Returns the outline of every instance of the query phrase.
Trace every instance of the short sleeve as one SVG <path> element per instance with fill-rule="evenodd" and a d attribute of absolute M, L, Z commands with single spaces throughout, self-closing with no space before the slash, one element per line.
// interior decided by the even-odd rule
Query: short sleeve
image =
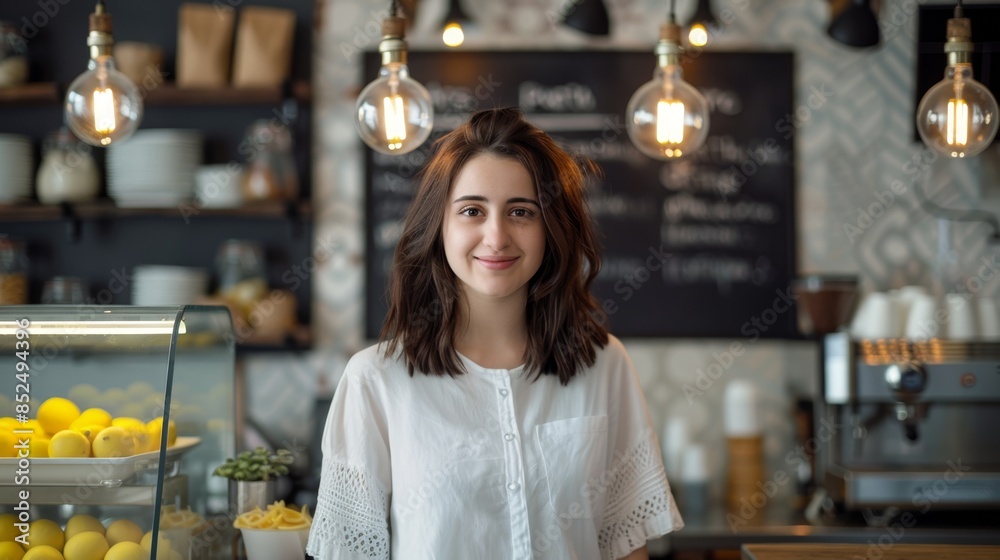
<path fill-rule="evenodd" d="M 387 426 L 384 401 L 372 382 L 372 366 L 356 356 L 349 363 L 334 395 L 325 427 L 322 443 L 323 458 L 318 500 L 306 551 L 317 560 L 335 560 L 388 559 L 390 554 L 390 537 L 388 521 L 388 511 L 391 492 L 391 476 Z"/>
<path fill-rule="evenodd" d="M 609 350 L 621 353 L 610 360 L 614 417 L 610 435 L 612 439 L 611 472 L 605 515 L 599 531 L 598 540 L 602 560 L 614 560 L 624 557 L 653 539 L 683 527 L 683 522 L 670 491 L 658 444 L 638 378 L 632 363 L 620 342 L 612 338 Z"/>

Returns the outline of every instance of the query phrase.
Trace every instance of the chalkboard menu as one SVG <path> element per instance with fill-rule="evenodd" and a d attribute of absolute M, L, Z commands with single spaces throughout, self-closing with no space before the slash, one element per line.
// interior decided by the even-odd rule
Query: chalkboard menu
<path fill-rule="evenodd" d="M 787 290 L 795 273 L 794 167 L 793 134 L 801 122 L 793 106 L 793 59 L 791 53 L 704 52 L 685 61 L 685 79 L 703 91 L 712 106 L 710 133 L 705 147 L 679 161 L 661 162 L 645 157 L 632 144 L 625 129 L 625 107 L 635 89 L 652 78 L 656 59 L 650 51 L 553 52 L 412 52 L 409 58 L 411 74 L 430 90 L 436 110 L 434 139 L 463 123 L 474 110 L 511 106 L 521 106 L 529 120 L 550 134 L 568 151 L 591 158 L 601 166 L 605 176 L 592 184 L 587 198 L 600 228 L 604 263 L 592 290 L 609 316 L 611 333 L 624 337 L 667 337 L 786 338 L 795 336 L 794 310 Z M 376 338 L 386 312 L 385 288 L 394 249 L 415 184 L 414 177 L 430 155 L 431 141 L 404 156 L 385 156 L 367 149 L 366 162 L 367 273 L 366 336 Z M 375 78 L 380 64 L 376 53 L 365 56 L 365 81 Z"/>

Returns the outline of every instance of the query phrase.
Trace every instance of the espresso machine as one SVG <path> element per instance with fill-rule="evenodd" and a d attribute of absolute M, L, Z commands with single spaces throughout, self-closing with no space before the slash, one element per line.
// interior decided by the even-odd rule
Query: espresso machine
<path fill-rule="evenodd" d="M 836 332 L 823 337 L 823 375 L 820 400 L 815 407 L 814 444 L 816 456 L 816 481 L 827 496 L 847 510 L 874 508 L 895 508 L 925 512 L 931 508 L 972 510 L 1000 508 L 1000 343 L 939 340 L 914 341 L 899 339 L 853 340 L 848 332 Z"/>

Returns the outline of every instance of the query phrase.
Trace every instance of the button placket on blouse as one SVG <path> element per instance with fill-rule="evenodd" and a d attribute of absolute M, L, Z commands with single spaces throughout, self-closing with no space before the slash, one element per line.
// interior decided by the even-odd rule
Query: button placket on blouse
<path fill-rule="evenodd" d="M 518 558 L 531 558 L 530 530 L 527 508 L 527 499 L 524 493 L 523 476 L 523 461 L 514 402 L 511 389 L 510 376 L 508 372 L 504 371 L 496 374 L 499 417 L 499 427 L 503 436 L 503 446 L 507 474 L 506 491 L 508 498 L 514 555 Z"/>

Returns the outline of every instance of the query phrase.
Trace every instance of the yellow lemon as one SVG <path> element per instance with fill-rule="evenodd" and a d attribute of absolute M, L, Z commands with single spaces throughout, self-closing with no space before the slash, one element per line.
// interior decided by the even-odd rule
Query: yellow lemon
<path fill-rule="evenodd" d="M 63 552 L 66 560 L 102 560 L 109 549 L 108 543 L 102 533 L 89 531 L 77 534 L 66 542 Z"/>
<path fill-rule="evenodd" d="M 93 445 L 93 453 L 94 457 L 102 458 L 127 457 L 135 454 L 135 442 L 133 437 L 126 431 L 118 427 L 112 426 L 103 429 L 97 436 Z"/>
<path fill-rule="evenodd" d="M 27 551 L 22 558 L 22 560 L 65 560 L 60 551 L 53 547 L 49 546 L 38 546 Z"/>
<path fill-rule="evenodd" d="M 22 560 L 25 553 L 21 546 L 15 542 L 11 541 L 0 542 L 0 560 Z"/>
<path fill-rule="evenodd" d="M 122 416 L 111 419 L 111 426 L 120 427 L 128 431 L 141 430 L 145 430 L 145 423 L 138 419 L 139 418 Z"/>
<path fill-rule="evenodd" d="M 17 451 L 14 446 L 17 441 L 15 435 L 8 431 L 0 431 L 0 457 L 10 458 L 12 457 L 16 457 Z"/>
<path fill-rule="evenodd" d="M 111 426 L 112 417 L 106 410 L 99 408 L 88 408 L 81 413 L 79 417 L 75 420 L 71 426 L 71 429 L 77 426 L 99 425 L 105 427 Z"/>
<path fill-rule="evenodd" d="M 55 434 L 61 431 L 69 428 L 70 424 L 80 416 L 80 411 L 76 404 L 67 399 L 59 397 L 52 397 L 42 403 L 37 412 L 37 419 L 48 434 Z"/>
<path fill-rule="evenodd" d="M 50 436 L 54 432 L 47 432 L 40 422 L 35 419 L 30 419 L 23 423 L 20 429 L 32 432 L 32 435 L 39 435 Z"/>
<path fill-rule="evenodd" d="M 103 426 L 94 424 L 81 427 L 72 427 L 71 429 L 87 437 L 91 444 L 93 444 L 93 442 L 96 438 L 99 432 L 107 426 Z"/>
<path fill-rule="evenodd" d="M 17 429 L 21 427 L 21 423 L 12 417 L 0 417 L 0 430 L 10 430 Z"/>
<path fill-rule="evenodd" d="M 156 560 L 170 560 L 171 553 L 174 552 L 171 547 L 171 541 L 161 534 L 158 537 L 158 542 Z M 147 531 L 140 540 L 140 544 L 147 553 L 148 554 L 151 550 L 152 538 L 152 531 Z"/>
<path fill-rule="evenodd" d="M 153 419 L 146 424 L 147 431 L 157 442 L 161 439 L 163 420 L 162 416 Z M 175 445 L 177 435 L 175 422 L 172 419 L 168 424 L 168 447 Z M 155 447 L 158 449 L 158 442 Z"/>
<path fill-rule="evenodd" d="M 137 544 L 142 540 L 143 532 L 140 526 L 134 522 L 128 519 L 120 519 L 111 523 L 108 527 L 106 533 L 106 538 L 112 549 L 119 543 L 129 542 Z"/>
<path fill-rule="evenodd" d="M 81 433 L 69 429 L 58 432 L 54 435 L 48 445 L 48 453 L 49 457 L 58 458 L 85 458 L 90 457 L 91 445 L 89 439 Z"/>
<path fill-rule="evenodd" d="M 14 525 L 17 521 L 17 515 L 10 513 L 6 513 L 4 514 L 0 514 L 0 542 L 14 541 L 15 537 L 21 534 L 19 530 Z"/>
<path fill-rule="evenodd" d="M 25 548 L 26 550 L 45 545 L 50 546 L 58 551 L 62 550 L 65 541 L 63 532 L 59 524 L 47 519 L 40 519 L 30 523 L 27 539 L 29 544 Z"/>
<path fill-rule="evenodd" d="M 30 436 L 28 453 L 30 457 L 43 457 L 41 458 L 49 457 L 49 448 L 51 444 L 51 439 L 41 434 Z"/>
<path fill-rule="evenodd" d="M 103 560 L 148 560 L 150 552 L 136 542 L 125 541 L 116 544 L 110 547 Z"/>
<path fill-rule="evenodd" d="M 105 528 L 101 522 L 96 518 L 90 515 L 84 514 L 75 514 L 67 522 L 64 533 L 67 541 L 78 534 L 86 532 L 97 532 L 101 534 L 105 534 Z"/>

